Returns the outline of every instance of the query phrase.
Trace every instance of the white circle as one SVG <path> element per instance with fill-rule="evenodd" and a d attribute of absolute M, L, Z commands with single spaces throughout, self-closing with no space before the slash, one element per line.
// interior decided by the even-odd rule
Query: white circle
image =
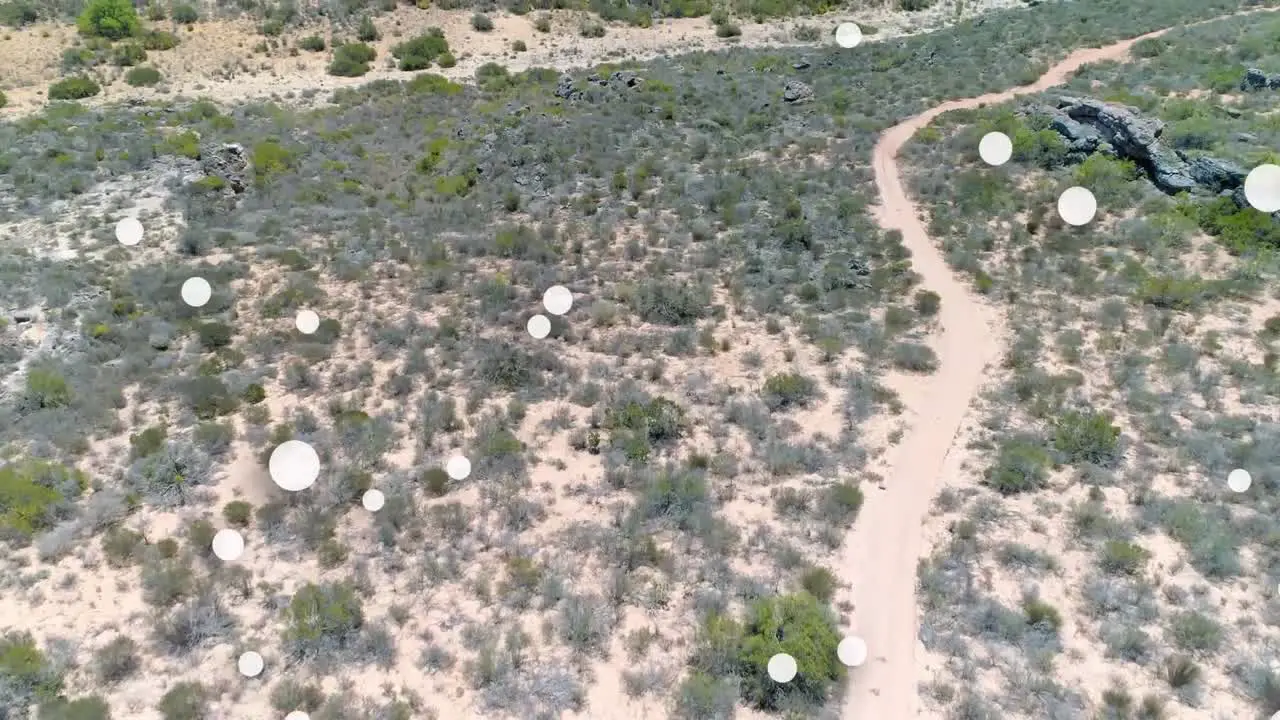
<path fill-rule="evenodd" d="M 527 330 L 531 336 L 537 339 L 543 339 L 549 336 L 551 328 L 550 319 L 543 315 L 539 314 L 531 317 L 527 323 Z"/>
<path fill-rule="evenodd" d="M 572 308 L 573 297 L 571 291 L 565 287 L 560 285 L 556 285 L 549 288 L 544 292 L 543 299 L 543 304 L 546 310 L 552 315 L 561 316 L 566 314 Z"/>
<path fill-rule="evenodd" d="M 243 554 L 245 543 L 243 537 L 238 531 L 231 529 L 221 529 L 215 535 L 211 544 L 214 555 L 224 561 L 235 561 Z"/>
<path fill-rule="evenodd" d="M 1248 490 L 1251 485 L 1252 480 L 1251 475 L 1247 470 L 1238 468 L 1231 471 L 1228 475 L 1227 482 L 1229 489 L 1237 493 L 1242 493 Z"/>
<path fill-rule="evenodd" d="M 454 456 L 447 461 L 446 466 L 446 473 L 453 480 L 458 481 L 466 479 L 469 475 L 471 471 L 471 464 L 468 458 L 461 456 Z"/>
<path fill-rule="evenodd" d="M 835 31 L 835 42 L 841 47 L 846 49 L 855 47 L 861 43 L 863 39 L 863 34 L 860 28 L 856 23 L 849 22 L 840 24 Z"/>
<path fill-rule="evenodd" d="M 1094 218 L 1097 208 L 1096 198 L 1088 189 L 1078 186 L 1074 186 L 1063 192 L 1058 201 L 1057 208 L 1060 216 L 1067 223 L 1074 226 L 1083 226 Z"/>
<path fill-rule="evenodd" d="M 309 335 L 315 333 L 318 329 L 320 323 L 320 319 L 317 313 L 311 310 L 304 309 L 298 312 L 295 319 L 295 325 L 299 332 Z"/>
<path fill-rule="evenodd" d="M 384 493 L 376 489 L 370 489 L 363 494 L 362 499 L 362 504 L 364 508 L 371 512 L 376 512 L 382 508 L 385 504 L 385 497 Z"/>
<path fill-rule="evenodd" d="M 798 670 L 796 660 L 791 655 L 784 653 L 779 653 L 772 656 L 768 662 L 767 667 L 767 671 L 770 678 L 779 683 L 786 683 L 791 681 L 795 676 Z"/>
<path fill-rule="evenodd" d="M 210 300 L 212 293 L 211 285 L 204 279 L 200 277 L 191 277 L 184 282 L 181 288 L 181 297 L 186 304 L 192 307 L 202 307 Z"/>
<path fill-rule="evenodd" d="M 284 720 L 310 720 L 309 714 L 303 711 L 292 711 L 286 715 Z"/>
<path fill-rule="evenodd" d="M 251 678 L 256 677 L 263 671 L 265 665 L 264 660 L 259 653 L 252 651 L 247 651 L 239 656 L 237 663 L 239 672 L 245 677 Z"/>
<path fill-rule="evenodd" d="M 269 473 L 273 481 L 284 490 L 295 492 L 309 488 L 317 479 L 320 469 L 320 458 L 314 448 L 305 442 L 290 439 L 276 447 L 270 455 L 268 466 Z"/>
<path fill-rule="evenodd" d="M 115 227 L 115 237 L 120 244 L 127 246 L 137 246 L 141 241 L 144 230 L 142 224 L 137 218 L 131 217 L 125 217 L 118 221 Z"/>
<path fill-rule="evenodd" d="M 838 659 L 845 665 L 849 667 L 856 667 L 862 665 L 866 661 L 868 654 L 867 646 L 864 640 L 858 637 L 850 636 L 841 640 L 837 648 Z"/>
<path fill-rule="evenodd" d="M 983 161 L 992 166 L 999 166 L 1008 162 L 1012 155 L 1013 145 L 1009 136 L 1002 132 L 989 132 L 982 137 L 979 144 L 979 155 Z"/>
<path fill-rule="evenodd" d="M 1269 213 L 1280 211 L 1280 166 L 1273 164 L 1262 164 L 1250 171 L 1246 177 L 1244 185 L 1244 191 L 1247 202 L 1256 209 L 1262 212 Z"/>

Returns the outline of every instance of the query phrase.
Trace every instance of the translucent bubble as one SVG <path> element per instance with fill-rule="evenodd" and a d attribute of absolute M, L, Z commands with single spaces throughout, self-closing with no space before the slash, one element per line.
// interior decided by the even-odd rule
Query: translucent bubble
<path fill-rule="evenodd" d="M 376 512 L 382 508 L 385 504 L 385 497 L 384 493 L 376 489 L 370 489 L 363 494 L 362 499 L 362 504 L 364 508 L 371 512 Z"/>
<path fill-rule="evenodd" d="M 201 307 L 208 303 L 211 298 L 212 292 L 210 284 L 204 279 L 200 277 L 191 277 L 184 282 L 181 288 L 181 297 L 186 304 L 192 307 Z"/>
<path fill-rule="evenodd" d="M 466 479 L 469 475 L 471 471 L 471 464 L 468 458 L 461 456 L 454 456 L 447 461 L 446 466 L 446 473 L 453 480 L 458 481 Z"/>
<path fill-rule="evenodd" d="M 1082 226 L 1088 223 L 1094 218 L 1097 208 L 1096 198 L 1088 189 L 1076 186 L 1065 190 L 1057 202 L 1058 213 L 1065 222 L 1074 226 Z"/>
<path fill-rule="evenodd" d="M 835 42 L 841 47 L 846 49 L 855 47 L 861 43 L 863 39 L 863 34 L 860 27 L 856 23 L 849 22 L 838 25 L 835 34 Z"/>
<path fill-rule="evenodd" d="M 1252 207 L 1262 212 L 1269 213 L 1280 211 L 1280 166 L 1272 164 L 1262 164 L 1250 171 L 1246 177 L 1244 185 L 1244 192 L 1246 200 Z"/>
<path fill-rule="evenodd" d="M 245 677 L 251 678 L 256 677 L 263 671 L 265 664 L 263 657 L 259 653 L 252 651 L 247 651 L 239 656 L 237 663 L 239 672 Z"/>
<path fill-rule="evenodd" d="M 287 491 L 296 492 L 309 488 L 318 477 L 320 469 L 320 460 L 317 452 L 307 443 L 296 440 L 290 440 L 281 444 L 274 449 L 269 459 L 268 468 L 271 478 L 278 486 Z"/>
<path fill-rule="evenodd" d="M 839 660 L 845 665 L 849 667 L 856 667 L 865 663 L 868 654 L 868 650 L 865 641 L 858 637 L 851 636 L 842 639 L 838 645 L 837 650 Z"/>
<path fill-rule="evenodd" d="M 779 683 L 786 683 L 791 681 L 797 673 L 797 664 L 795 659 L 791 655 L 784 653 L 779 653 L 772 656 L 768 662 L 767 667 L 767 671 L 770 678 Z"/>
<path fill-rule="evenodd" d="M 318 329 L 320 323 L 320 319 L 317 313 L 311 310 L 304 309 L 298 312 L 295 319 L 295 325 L 299 332 L 309 335 L 315 333 Z"/>
<path fill-rule="evenodd" d="M 571 291 L 565 287 L 560 285 L 555 285 L 546 290 L 543 297 L 543 304 L 545 309 L 552 315 L 561 316 L 566 314 L 572 308 L 573 298 Z"/>
<path fill-rule="evenodd" d="M 550 319 L 543 315 L 539 314 L 531 317 L 527 323 L 527 330 L 531 336 L 537 339 L 543 339 L 549 336 L 551 328 Z"/>
<path fill-rule="evenodd" d="M 1246 470 L 1237 468 L 1233 470 L 1228 474 L 1227 481 L 1228 486 L 1233 492 L 1242 493 L 1248 490 L 1252 481 L 1251 474 Z"/>
<path fill-rule="evenodd" d="M 120 244 L 127 246 L 136 246 L 141 242 L 144 231 L 142 224 L 137 218 L 131 217 L 125 217 L 118 221 L 115 227 L 115 237 Z"/>
<path fill-rule="evenodd" d="M 243 537 L 238 531 L 231 529 L 221 529 L 215 535 L 211 544 L 214 555 L 224 561 L 235 561 L 243 554 L 245 543 Z"/>
<path fill-rule="evenodd" d="M 310 720 L 309 714 L 303 711 L 292 711 L 286 715 L 284 720 Z"/>
<path fill-rule="evenodd" d="M 1001 166 L 1011 159 L 1013 148 L 1012 140 L 1003 132 L 989 132 L 982 137 L 979 144 L 979 155 L 983 161 L 992 166 Z"/>

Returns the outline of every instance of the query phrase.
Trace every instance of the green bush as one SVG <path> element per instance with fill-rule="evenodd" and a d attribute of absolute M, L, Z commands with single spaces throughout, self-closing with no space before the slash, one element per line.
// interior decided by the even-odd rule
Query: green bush
<path fill-rule="evenodd" d="M 1049 603 L 1037 598 L 1029 598 L 1023 601 L 1023 610 L 1025 614 L 1027 624 L 1033 626 L 1041 626 L 1057 631 L 1062 626 L 1062 619 L 1060 611 Z"/>
<path fill-rule="evenodd" d="M 73 700 L 59 699 L 47 702 L 39 706 L 37 720 L 111 720 L 112 717 L 109 704 L 99 696 L 90 696 Z"/>
<path fill-rule="evenodd" d="M 39 21 L 40 15 L 36 6 L 27 0 L 12 0 L 0 4 L 0 25 L 17 28 L 21 28 Z"/>
<path fill-rule="evenodd" d="M 251 504 L 245 501 L 239 500 L 235 500 L 227 503 L 223 508 L 222 513 L 225 520 L 229 525 L 236 527 L 247 527 L 251 521 L 253 509 Z"/>
<path fill-rule="evenodd" d="M 1197 611 L 1186 611 L 1176 615 L 1171 619 L 1170 632 L 1175 645 L 1183 650 L 1197 652 L 1214 652 L 1220 648 L 1224 639 L 1224 633 L 1221 625 L 1213 619 Z"/>
<path fill-rule="evenodd" d="M 94 659 L 93 663 L 95 674 L 100 681 L 107 684 L 113 684 L 130 676 L 140 668 L 140 660 L 138 644 L 128 636 L 119 636 L 94 652 Z"/>
<path fill-rule="evenodd" d="M 144 33 L 142 37 L 142 45 L 145 50 L 152 51 L 165 51 L 175 48 L 179 43 L 178 37 L 172 33 L 164 31 L 154 30 L 149 30 Z"/>
<path fill-rule="evenodd" d="M 471 19 L 471 27 L 478 32 L 488 32 L 494 30 L 494 23 L 488 16 L 481 13 L 475 13 Z"/>
<path fill-rule="evenodd" d="M 224 323 L 216 322 L 206 322 L 198 326 L 197 333 L 201 345 L 207 350 L 217 349 L 230 345 L 234 334 L 234 329 Z"/>
<path fill-rule="evenodd" d="M 1110 540 L 1103 547 L 1100 563 L 1104 571 L 1110 574 L 1139 576 L 1151 554 L 1137 544 L 1120 540 Z"/>
<path fill-rule="evenodd" d="M 832 599 L 839 586 L 838 579 L 831 571 L 823 567 L 812 567 L 805 571 L 800 578 L 800 582 L 802 589 L 823 603 L 829 603 Z"/>
<path fill-rule="evenodd" d="M 1071 464 L 1086 463 L 1107 467 L 1113 465 L 1119 458 L 1119 446 L 1120 428 L 1112 424 L 1110 416 L 1102 413 L 1072 411 L 1062 416 L 1055 424 L 1053 440 L 1054 449 L 1058 452 L 1064 462 Z"/>
<path fill-rule="evenodd" d="M 163 448 L 167 437 L 167 431 L 164 425 L 157 425 L 145 429 L 130 436 L 129 440 L 131 448 L 131 458 L 135 459 L 151 455 Z"/>
<path fill-rule="evenodd" d="M 162 79 L 161 73 L 156 69 L 152 67 L 136 67 L 129 70 L 125 76 L 125 82 L 131 86 L 138 87 L 150 87 L 159 83 Z"/>
<path fill-rule="evenodd" d="M 931 373 L 937 369 L 939 361 L 935 352 L 929 346 L 919 343 L 903 341 L 895 344 L 891 350 L 891 359 L 895 367 L 906 371 L 918 373 Z"/>
<path fill-rule="evenodd" d="M 0 637 L 0 688 L 6 689 L 6 702 L 14 702 L 10 707 L 19 707 L 34 701 L 57 699 L 63 687 L 63 679 L 37 646 L 33 636 L 26 632 L 8 632 Z"/>
<path fill-rule="evenodd" d="M 216 377 L 206 376 L 200 376 L 186 381 L 185 392 L 190 406 L 199 419 L 206 420 L 229 414 L 238 408 L 238 398 L 234 396 L 225 384 Z"/>
<path fill-rule="evenodd" d="M 118 44 L 113 48 L 112 55 L 112 63 L 117 66 L 124 67 L 133 67 L 143 62 L 147 59 L 147 55 L 146 51 L 142 45 L 136 42 L 124 42 Z"/>
<path fill-rule="evenodd" d="M 1002 494 L 1009 495 L 1039 489 L 1047 482 L 1050 462 L 1049 453 L 1037 442 L 1024 438 L 1011 438 L 1003 441 L 1000 445 L 995 463 L 986 472 L 985 483 Z"/>
<path fill-rule="evenodd" d="M 457 62 L 456 58 L 449 52 L 444 52 L 437 59 L 437 63 L 441 68 L 448 69 L 456 66 Z"/>
<path fill-rule="evenodd" d="M 376 50 L 370 46 L 362 43 L 348 43 L 335 48 L 334 55 L 328 69 L 329 74 L 342 77 L 361 77 L 370 70 L 370 65 L 376 58 Z"/>
<path fill-rule="evenodd" d="M 910 12 L 921 11 L 927 9 L 933 4 L 933 0 L 898 0 L 898 6 L 901 10 Z"/>
<path fill-rule="evenodd" d="M 53 83 L 48 90 L 48 97 L 52 100 L 76 100 L 88 98 L 97 95 L 101 90 L 100 86 L 93 80 L 86 76 L 75 76 Z"/>
<path fill-rule="evenodd" d="M 941 297 L 935 292 L 927 290 L 920 290 L 915 294 L 913 305 L 917 313 L 922 317 L 933 317 L 940 311 Z"/>
<path fill-rule="evenodd" d="M 302 38 L 298 43 L 298 47 L 303 50 L 311 52 L 323 52 L 326 48 L 325 39 L 317 35 L 312 35 Z"/>
<path fill-rule="evenodd" d="M 73 501 L 81 495 L 87 486 L 87 478 L 77 470 L 49 461 L 31 459 L 10 462 L 0 469 L 0 538 L 27 541 L 36 533 L 49 527 L 55 522 L 70 515 Z"/>
<path fill-rule="evenodd" d="M 327 583 L 320 586 L 309 582 L 295 593 L 286 612 L 285 639 L 295 654 L 308 657 L 349 647 L 356 639 L 364 623 L 363 609 L 359 598 L 349 585 Z"/>
<path fill-rule="evenodd" d="M 0 91 L 0 110 L 7 106 L 8 102 L 7 95 L 2 91 Z"/>
<path fill-rule="evenodd" d="M 183 3 L 173 6 L 172 17 L 173 21 L 179 24 L 185 25 L 189 25 L 193 24 L 199 20 L 199 13 L 192 5 Z"/>
<path fill-rule="evenodd" d="M 539 32 L 544 33 L 549 33 L 551 29 L 551 20 L 549 15 L 541 14 L 534 18 L 533 27 Z"/>
<path fill-rule="evenodd" d="M 80 33 L 92 37 L 101 37 L 111 40 L 119 40 L 136 35 L 141 30 L 141 24 L 131 0 L 91 0 L 76 22 Z"/>
<path fill-rule="evenodd" d="M 55 370 L 47 368 L 33 368 L 28 371 L 25 383 L 24 403 L 26 407 L 33 410 L 59 408 L 70 404 L 73 398 L 71 388 L 63 375 Z"/>
<path fill-rule="evenodd" d="M 818 396 L 817 384 L 813 379 L 797 373 L 780 373 L 767 378 L 764 384 L 762 392 L 762 400 L 771 411 L 785 411 L 793 408 L 806 406 Z"/>
<path fill-rule="evenodd" d="M 606 27 L 601 23 L 594 20 L 584 20 L 580 25 L 579 32 L 582 37 L 595 39 L 604 37 L 606 33 Z"/>
<path fill-rule="evenodd" d="M 370 16 L 363 16 L 357 30 L 357 40 L 367 43 L 376 41 L 380 39 L 381 35 Z"/>
<path fill-rule="evenodd" d="M 398 68 L 404 71 L 413 71 L 425 69 L 429 67 L 449 51 L 448 43 L 442 30 L 437 27 L 432 27 L 425 33 L 398 44 L 392 48 L 392 56 L 399 61 Z"/>
<path fill-rule="evenodd" d="M 183 682 L 176 685 L 166 692 L 159 704 L 158 708 L 164 720 L 206 720 L 208 716 L 207 707 L 208 694 L 203 685 L 198 682 Z"/>
<path fill-rule="evenodd" d="M 811 595 L 803 593 L 757 599 L 750 607 L 745 620 L 736 658 L 743 699 L 755 707 L 770 711 L 796 707 L 795 703 L 818 708 L 825 702 L 831 689 L 844 675 L 844 667 L 838 660 L 836 651 L 840 638 L 835 621 L 828 608 Z M 767 667 L 769 660 L 778 653 L 790 654 L 797 663 L 797 675 L 789 683 L 777 683 L 768 676 Z"/>

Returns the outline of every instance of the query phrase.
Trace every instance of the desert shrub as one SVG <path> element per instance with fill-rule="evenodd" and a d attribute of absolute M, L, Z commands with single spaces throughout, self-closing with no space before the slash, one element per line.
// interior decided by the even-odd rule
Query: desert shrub
<path fill-rule="evenodd" d="M 361 20 L 360 24 L 358 25 L 356 35 L 358 40 L 365 43 L 377 41 L 381 38 L 381 34 L 373 22 L 371 17 L 366 15 Z"/>
<path fill-rule="evenodd" d="M 2 91 L 0 91 L 0 110 L 7 106 L 8 102 L 7 95 Z"/>
<path fill-rule="evenodd" d="M 819 707 L 826 701 L 829 691 L 844 676 L 844 669 L 837 659 L 836 648 L 840 640 L 835 621 L 828 608 L 811 595 L 803 593 L 761 598 L 751 604 L 744 621 L 736 658 L 737 673 L 741 680 L 742 699 L 759 708 L 772 711 L 800 706 Z M 793 680 L 785 684 L 775 682 L 767 675 L 768 660 L 778 653 L 787 653 L 795 659 L 798 673 Z"/>
<path fill-rule="evenodd" d="M 157 69 L 150 67 L 136 67 L 129 70 L 125 76 L 125 82 L 131 86 L 138 87 L 150 87 L 158 84 L 162 79 L 162 75 Z"/>
<path fill-rule="evenodd" d="M 526 43 L 522 40 L 515 40 L 512 44 L 512 50 L 515 52 L 526 52 L 528 48 Z"/>
<path fill-rule="evenodd" d="M 856 483 L 845 481 L 827 486 L 820 493 L 818 505 L 818 515 L 824 521 L 838 527 L 846 528 L 855 521 L 864 500 L 863 493 Z"/>
<path fill-rule="evenodd" d="M 1048 468 L 1050 464 L 1050 457 L 1041 444 L 1029 438 L 1016 437 L 1004 440 L 999 446 L 995 462 L 986 472 L 985 483 L 1000 493 L 1008 495 L 1039 489 L 1044 485 L 1048 478 Z"/>
<path fill-rule="evenodd" d="M 129 468 L 126 474 L 126 482 L 129 488 L 151 501 L 165 506 L 184 505 L 190 500 L 195 489 L 207 483 L 211 477 L 212 461 L 206 453 L 185 441 L 168 441 L 162 450 L 136 460 Z"/>
<path fill-rule="evenodd" d="M 111 720 L 112 717 L 109 704 L 99 696 L 88 696 L 73 700 L 69 700 L 61 698 L 41 704 L 38 709 L 37 720 Z"/>
<path fill-rule="evenodd" d="M 933 0 L 898 0 L 898 6 L 901 10 L 910 12 L 921 11 L 927 9 L 933 4 Z"/>
<path fill-rule="evenodd" d="M 894 345 L 891 351 L 891 358 L 895 367 L 911 372 L 924 373 L 929 373 L 936 370 L 939 362 L 936 354 L 928 345 L 912 342 L 899 342 Z"/>
<path fill-rule="evenodd" d="M 762 392 L 762 400 L 769 409 L 775 412 L 808 405 L 818 394 L 817 384 L 813 379 L 798 373 L 781 373 L 767 377 Z"/>
<path fill-rule="evenodd" d="M 449 51 L 448 43 L 442 30 L 436 27 L 432 27 L 425 33 L 398 44 L 392 48 L 392 54 L 399 62 L 398 68 L 405 71 L 414 71 L 429 68 L 431 64 Z"/>
<path fill-rule="evenodd" d="M 188 25 L 193 24 L 199 20 L 199 14 L 195 7 L 189 4 L 181 3 L 173 7 L 172 14 L 173 21 L 179 24 Z"/>
<path fill-rule="evenodd" d="M 228 324 L 217 322 L 204 322 L 197 327 L 197 336 L 204 349 L 213 350 L 230 345 L 235 331 Z"/>
<path fill-rule="evenodd" d="M 823 567 L 813 567 L 808 569 L 801 575 L 800 582 L 801 588 L 821 602 L 826 603 L 830 602 L 839 586 L 838 579 L 831 571 Z"/>
<path fill-rule="evenodd" d="M 677 691 L 674 710 L 674 720 L 732 720 L 738 699 L 738 692 L 733 683 L 726 679 L 715 677 L 703 672 L 695 671 L 683 681 Z"/>
<path fill-rule="evenodd" d="M 101 37 L 111 40 L 118 40 L 136 35 L 142 27 L 133 4 L 130 0 L 91 0 L 77 20 L 78 30 L 86 36 Z"/>
<path fill-rule="evenodd" d="M 137 643 L 130 638 L 122 635 L 117 637 L 94 652 L 93 663 L 94 672 L 99 680 L 106 684 L 114 684 L 131 676 L 140 666 L 140 658 Z"/>
<path fill-rule="evenodd" d="M 75 76 L 53 83 L 48 90 L 48 97 L 53 100 L 76 100 L 83 99 L 97 95 L 101 90 L 100 86 L 93 80 L 86 76 Z"/>
<path fill-rule="evenodd" d="M 545 33 L 549 33 L 551 29 L 551 20 L 549 15 L 541 14 L 534 18 L 533 26 L 538 32 Z"/>
<path fill-rule="evenodd" d="M 1187 687 L 1196 682 L 1201 677 L 1201 670 L 1198 664 L 1190 657 L 1183 655 L 1173 655 L 1166 658 L 1162 665 L 1162 675 L 1171 688 L 1176 689 Z"/>
<path fill-rule="evenodd" d="M 329 74 L 341 77 L 361 77 L 369 71 L 370 65 L 376 58 L 376 50 L 370 46 L 362 43 L 346 43 L 335 48 L 333 57 L 328 69 Z"/>
<path fill-rule="evenodd" d="M 82 494 L 88 483 L 86 477 L 78 471 L 53 462 L 32 459 L 12 461 L 0 468 L 0 538 L 25 543 L 36 533 L 51 527 L 55 522 L 70 517 L 74 508 L 74 501 Z"/>
<path fill-rule="evenodd" d="M 175 48 L 179 43 L 178 37 L 172 33 L 166 31 L 154 30 L 150 30 L 143 33 L 141 41 L 144 49 L 148 51 L 165 51 Z"/>
<path fill-rule="evenodd" d="M 312 657 L 352 648 L 356 642 L 364 623 L 362 603 L 350 585 L 326 583 L 321 585 L 309 583 L 295 593 L 286 611 L 285 639 L 292 653 L 302 657 Z"/>
<path fill-rule="evenodd" d="M 1105 543 L 1100 561 L 1103 570 L 1111 574 L 1134 575 L 1140 575 L 1151 554 L 1140 546 L 1131 542 L 1119 540 L 1112 540 Z"/>
<path fill-rule="evenodd" d="M 135 531 L 122 526 L 118 525 L 106 530 L 102 537 L 101 541 L 103 552 L 109 566 L 118 568 L 130 566 L 139 559 L 145 540 L 141 533 Z"/>
<path fill-rule="evenodd" d="M 430 497 L 443 497 L 448 491 L 450 479 L 444 468 L 434 467 L 425 471 L 421 477 L 421 484 Z"/>
<path fill-rule="evenodd" d="M 1175 615 L 1170 621 L 1169 632 L 1175 645 L 1185 651 L 1210 653 L 1219 650 L 1224 639 L 1224 632 L 1222 627 L 1217 621 L 1197 611 L 1186 611 Z"/>
<path fill-rule="evenodd" d="M 116 45 L 112 51 L 112 63 L 121 67 L 133 67 L 143 62 L 147 59 L 147 55 L 146 51 L 142 45 L 136 42 L 124 42 Z"/>
<path fill-rule="evenodd" d="M 920 290 L 915 294 L 913 304 L 916 311 L 921 317 L 931 317 L 935 315 L 939 312 L 941 303 L 941 297 L 935 292 L 927 290 Z"/>
<path fill-rule="evenodd" d="M 26 0 L 12 0 L 0 4 L 0 25 L 17 28 L 21 28 L 37 22 L 40 18 L 39 10 L 35 4 Z"/>
<path fill-rule="evenodd" d="M 32 410 L 58 408 L 71 404 L 73 395 L 70 386 L 64 375 L 53 368 L 31 367 L 27 372 L 23 402 L 25 407 Z"/>
<path fill-rule="evenodd" d="M 488 32 L 494 30 L 494 23 L 488 16 L 481 13 L 475 13 L 472 17 L 470 22 L 472 29 L 478 32 Z"/>
<path fill-rule="evenodd" d="M 629 400 L 608 411 L 602 424 L 611 434 L 611 442 L 616 446 L 623 448 L 632 460 L 642 460 L 647 458 L 652 446 L 666 444 L 683 436 L 687 428 L 683 409 L 675 403 L 664 398 L 656 398 L 645 401 Z"/>
<path fill-rule="evenodd" d="M 594 20 L 585 20 L 580 24 L 579 33 L 582 37 L 594 39 L 603 38 L 607 32 L 604 24 Z"/>
<path fill-rule="evenodd" d="M 456 66 L 457 62 L 456 58 L 449 52 L 444 52 L 437 58 L 437 62 L 440 67 L 446 69 L 451 68 Z"/>
<path fill-rule="evenodd" d="M 206 720 L 208 713 L 207 709 L 208 693 L 202 684 L 193 681 L 179 683 L 166 692 L 159 703 L 158 708 L 164 720 Z"/>
<path fill-rule="evenodd" d="M 642 281 L 626 298 L 628 305 L 644 322 L 672 326 L 678 326 L 691 324 L 705 315 L 711 300 L 711 293 L 703 286 L 657 279 Z"/>
<path fill-rule="evenodd" d="M 1056 631 L 1062 626 L 1062 619 L 1060 611 L 1054 606 L 1039 598 L 1028 598 L 1023 601 L 1023 611 L 1025 615 L 1027 624 L 1031 626 L 1038 626 Z"/>
<path fill-rule="evenodd" d="M 185 382 L 184 390 L 188 403 L 197 418 L 207 420 L 232 413 L 238 406 L 238 399 L 219 378 L 207 376 L 199 376 Z"/>
<path fill-rule="evenodd" d="M 50 700 L 58 697 L 63 686 L 63 677 L 37 646 L 33 636 L 26 632 L 6 632 L 0 639 L 0 690 L 16 708 L 40 700 Z"/>
<path fill-rule="evenodd" d="M 222 514 L 227 523 L 232 526 L 239 527 L 247 527 L 252 519 L 252 505 L 245 501 L 237 500 L 226 503 L 223 508 Z"/>
<path fill-rule="evenodd" d="M 1119 458 L 1119 445 L 1120 429 L 1111 423 L 1111 417 L 1103 413 L 1071 411 L 1059 418 L 1054 426 L 1053 447 L 1068 464 L 1087 463 L 1102 466 L 1112 466 Z"/>
<path fill-rule="evenodd" d="M 741 36 L 742 31 L 739 25 L 730 21 L 726 21 L 715 26 L 715 33 L 718 38 L 727 39 Z"/>
<path fill-rule="evenodd" d="M 318 35 L 312 35 L 303 38 L 298 41 L 298 47 L 303 50 L 311 52 L 323 52 L 327 47 L 324 38 Z"/>

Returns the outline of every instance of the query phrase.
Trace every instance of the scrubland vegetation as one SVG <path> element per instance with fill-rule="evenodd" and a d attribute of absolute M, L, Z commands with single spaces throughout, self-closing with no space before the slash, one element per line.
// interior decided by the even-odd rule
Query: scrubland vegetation
<path fill-rule="evenodd" d="M 938 362 L 928 344 L 940 296 L 918 283 L 900 238 L 873 223 L 870 151 L 882 129 L 939 101 L 1027 83 L 1067 50 L 1232 11 L 1227 0 L 1161 0 L 1133 13 L 1128 2 L 1101 0 L 995 14 L 932 34 L 848 50 L 809 48 L 803 71 L 790 50 L 703 53 L 576 74 L 564 95 L 558 71 L 483 65 L 470 85 L 420 71 L 453 56 L 444 36 L 404 38 L 391 58 L 407 75 L 337 92 L 310 111 L 268 103 L 82 107 L 98 86 L 86 75 L 61 80 L 45 113 L 0 124 L 0 222 L 12 250 L 2 257 L 4 403 L 0 407 L 0 540 L 6 548 L 0 600 L 23 620 L 0 638 L 0 708 L 38 708 L 36 717 L 197 719 L 309 712 L 312 718 L 566 717 L 608 704 L 610 688 L 651 716 L 713 720 L 748 711 L 805 719 L 835 713 L 846 672 L 835 656 L 843 608 L 836 552 L 878 479 L 868 469 L 899 429 L 887 374 L 930 374 Z M 1270 519 L 1275 362 L 1265 354 L 1278 333 L 1251 301 L 1274 291 L 1269 234 L 1214 203 L 1160 197 L 1131 169 L 1106 159 L 1064 168 L 1049 137 L 1000 108 L 948 117 L 909 149 L 914 183 L 951 258 L 1021 325 L 990 406 L 973 485 L 945 492 L 938 505 L 957 516 L 949 544 L 920 570 L 928 647 L 957 657 L 929 692 L 951 717 L 1165 717 L 1152 708 L 1212 708 L 1218 689 L 1271 713 L 1279 685 L 1261 654 L 1271 634 Z M 1252 133 L 1248 148 L 1277 147 L 1263 97 L 1232 100 L 1240 115 L 1217 123 L 1220 96 L 1185 96 L 1240 63 L 1277 57 L 1275 23 L 1253 19 L 1172 34 L 1136 66 L 1090 68 L 1076 88 L 1141 103 L 1222 154 L 1257 159 L 1233 135 Z M 1100 225 L 1071 231 L 1044 215 L 1058 184 L 1081 172 L 1111 188 Z M 270 449 L 291 438 L 312 444 L 324 462 L 320 482 L 301 494 L 279 491 L 263 472 Z M 118 49 L 140 31 L 116 11 L 84 15 L 140 85 L 146 52 Z M 1018 140 L 1016 161 L 1001 170 L 977 169 L 974 149 L 982 127 L 1006 127 Z M 1151 692 L 1063 681 L 1065 646 Z M 309 41 L 343 76 L 375 62 L 369 33 L 349 42 Z M 524 330 L 547 287 L 571 288 L 575 306 L 540 340 Z M 206 162 L 227 144 L 241 145 L 250 163 L 242 192 Z M 210 549 L 219 528 L 238 528 L 249 547 L 242 561 L 218 560 Z M 115 242 L 115 221 L 136 211 L 147 233 L 136 248 Z M 797 680 L 774 684 L 764 666 L 779 651 L 797 658 Z M 184 305 L 179 287 L 197 275 L 214 288 L 207 305 Z M 1233 497 L 1221 479 L 1238 464 L 1253 471 L 1254 491 Z M 267 659 L 261 677 L 240 678 L 234 658 L 252 649 Z M 783 103 L 783 85 L 796 77 L 814 90 L 810 103 Z M 442 468 L 455 453 L 470 458 L 471 475 L 454 480 Z M 315 334 L 294 329 L 299 309 L 321 314 Z M 372 487 L 387 498 L 373 514 L 359 500 Z M 198 22 L 196 8 L 175 6 L 173 22 Z M 749 16 L 784 12 L 759 2 L 740 7 Z"/>

